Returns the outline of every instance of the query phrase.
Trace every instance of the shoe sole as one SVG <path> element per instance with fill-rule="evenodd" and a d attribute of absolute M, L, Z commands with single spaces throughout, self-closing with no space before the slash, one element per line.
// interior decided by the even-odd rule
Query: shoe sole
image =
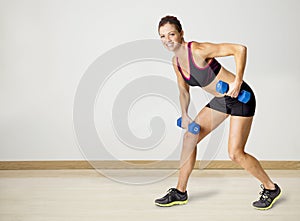
<path fill-rule="evenodd" d="M 155 205 L 162 207 L 170 207 L 176 205 L 183 205 L 187 203 L 189 201 L 187 200 L 183 201 L 175 201 L 167 204 L 163 204 L 155 203 Z"/>
<path fill-rule="evenodd" d="M 279 195 L 275 198 L 274 199 L 270 205 L 268 207 L 262 208 L 257 207 L 253 206 L 255 209 L 260 210 L 267 210 L 271 208 L 272 208 L 273 204 L 279 199 L 282 193 L 282 190 Z"/>

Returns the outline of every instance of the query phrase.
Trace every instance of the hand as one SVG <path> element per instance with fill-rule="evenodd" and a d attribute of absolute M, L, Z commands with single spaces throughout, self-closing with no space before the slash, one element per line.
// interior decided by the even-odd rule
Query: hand
<path fill-rule="evenodd" d="M 226 94 L 226 95 L 231 97 L 234 98 L 238 97 L 241 87 L 242 83 L 242 81 L 235 81 L 231 83 L 229 83 L 229 89 L 227 93 Z"/>
<path fill-rule="evenodd" d="M 185 129 L 187 129 L 189 124 L 193 122 L 193 120 L 187 115 L 183 115 L 182 118 L 182 122 L 181 127 Z"/>

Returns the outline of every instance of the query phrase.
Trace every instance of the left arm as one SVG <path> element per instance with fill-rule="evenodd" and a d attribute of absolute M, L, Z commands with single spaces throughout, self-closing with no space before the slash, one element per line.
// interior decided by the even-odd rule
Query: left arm
<path fill-rule="evenodd" d="M 201 46 L 201 53 L 204 58 L 224 57 L 227 56 L 234 56 L 235 61 L 236 65 L 236 74 L 235 81 L 231 83 L 227 95 L 233 97 L 237 97 L 239 93 L 241 85 L 242 85 L 244 72 L 246 64 L 247 54 L 247 49 L 245 46 L 237 44 L 224 43 L 220 44 L 206 43 L 202 43 Z"/>

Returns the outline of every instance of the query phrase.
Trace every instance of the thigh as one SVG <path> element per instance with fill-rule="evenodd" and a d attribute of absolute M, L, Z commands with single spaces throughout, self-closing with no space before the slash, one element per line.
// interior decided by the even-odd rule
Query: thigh
<path fill-rule="evenodd" d="M 195 119 L 195 122 L 199 124 L 201 128 L 199 136 L 198 141 L 199 142 L 207 135 L 213 130 L 219 126 L 229 115 L 225 113 L 218 111 L 215 110 L 208 107 L 204 107 L 198 114 Z"/>
<path fill-rule="evenodd" d="M 230 127 L 228 144 L 229 152 L 236 152 L 240 151 L 244 152 L 244 149 L 250 132 L 253 119 L 253 117 L 252 117 L 251 117 L 231 116 L 230 121 Z"/>

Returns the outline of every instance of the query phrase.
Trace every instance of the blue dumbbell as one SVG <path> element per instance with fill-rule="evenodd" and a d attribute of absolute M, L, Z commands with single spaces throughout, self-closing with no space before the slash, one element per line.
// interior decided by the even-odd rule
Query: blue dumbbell
<path fill-rule="evenodd" d="M 217 84 L 216 87 L 216 91 L 222 94 L 227 93 L 229 89 L 229 87 L 228 83 L 225 82 L 220 80 Z M 241 102 L 243 103 L 247 103 L 250 99 L 251 97 L 251 93 L 249 93 L 249 92 L 245 90 L 241 90 L 239 94 L 237 99 Z"/>
<path fill-rule="evenodd" d="M 196 134 L 200 133 L 200 125 L 193 121 L 193 122 L 188 125 L 188 131 L 194 134 Z M 181 117 L 177 119 L 177 126 L 180 127 L 181 127 L 182 121 L 182 117 Z"/>

